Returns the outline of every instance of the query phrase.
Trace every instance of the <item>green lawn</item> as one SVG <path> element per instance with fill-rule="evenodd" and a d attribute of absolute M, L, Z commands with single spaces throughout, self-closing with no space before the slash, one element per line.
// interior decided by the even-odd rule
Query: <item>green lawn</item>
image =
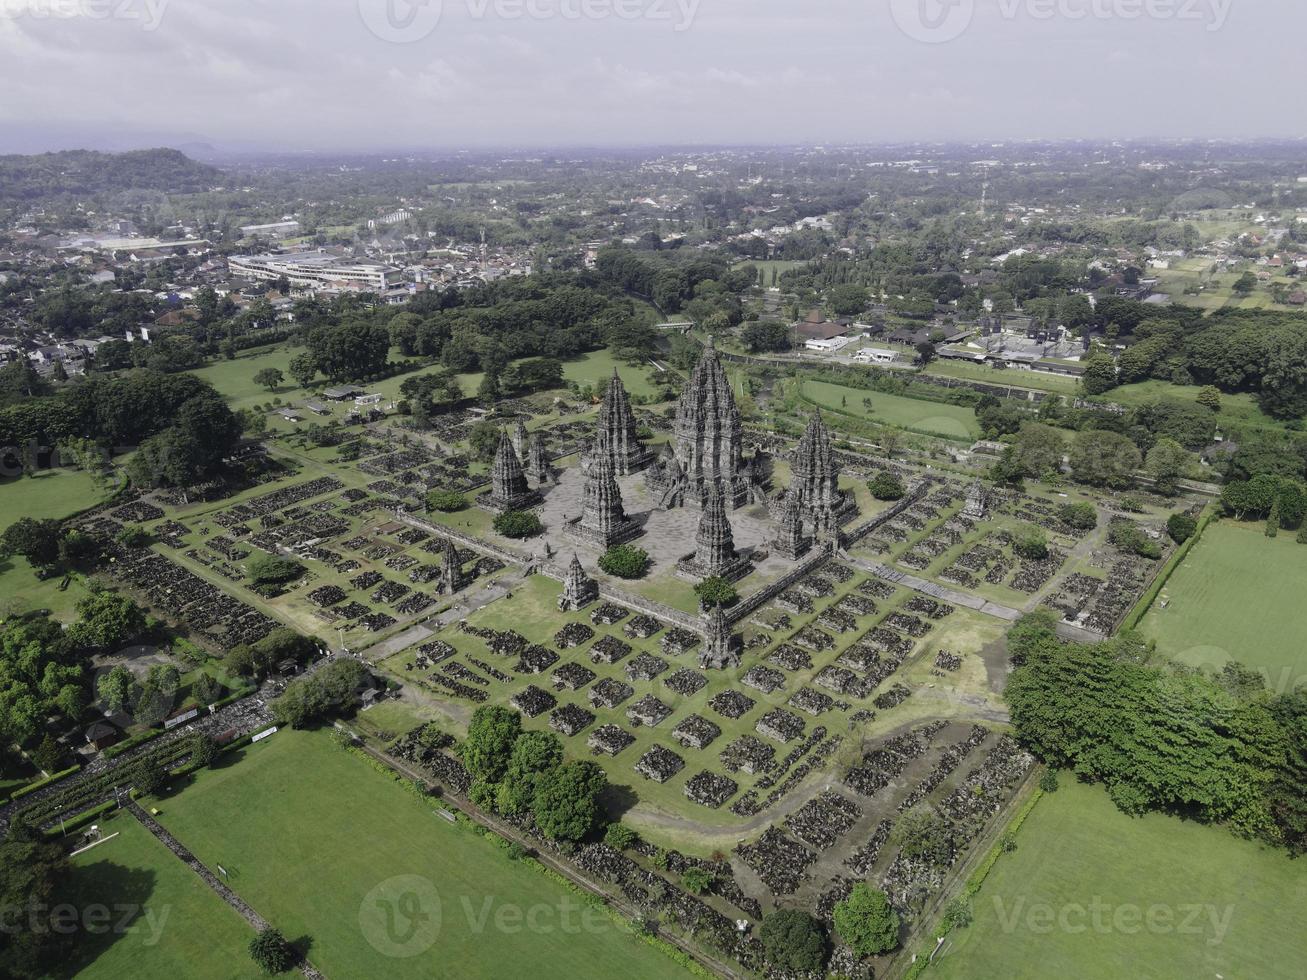
<path fill-rule="evenodd" d="M 1191 403 L 1195 402 L 1201 387 L 1176 385 L 1164 381 L 1150 380 L 1113 389 L 1102 396 L 1103 400 L 1114 402 L 1129 407 L 1134 407 L 1161 399 L 1169 399 Z M 1232 424 L 1267 428 L 1282 429 L 1285 425 L 1262 412 L 1254 395 L 1246 393 L 1221 395 L 1222 408 L 1217 417 L 1218 423 L 1228 427 Z"/>
<path fill-rule="evenodd" d="M 996 369 L 990 366 L 949 360 L 939 360 L 932 363 L 925 371 L 929 375 L 978 381 L 988 384 L 1009 386 L 1063 394 L 1071 394 L 1077 392 L 1079 383 L 1078 378 L 1042 372 L 1008 369 Z"/>
<path fill-rule="evenodd" d="M 233 360 L 217 360 L 204 367 L 192 372 L 207 381 L 226 397 L 234 410 L 251 407 L 279 397 L 286 403 L 302 400 L 304 393 L 289 376 L 288 367 L 290 360 L 304 348 L 295 349 L 288 346 L 253 348 L 241 353 Z M 271 392 L 253 381 L 255 373 L 267 368 L 280 369 L 287 377 L 278 389 Z"/>
<path fill-rule="evenodd" d="M 1295 533 L 1282 531 L 1276 539 L 1265 538 L 1262 524 L 1248 525 L 1224 520 L 1212 523 L 1172 576 L 1140 625 L 1143 633 L 1157 640 L 1160 650 L 1189 664 L 1217 667 L 1232 659 L 1265 672 L 1271 687 L 1282 694 L 1307 678 L 1307 652 L 1302 642 L 1299 602 L 1307 590 L 1307 548 L 1295 542 Z"/>
<path fill-rule="evenodd" d="M 325 733 L 284 731 L 244 751 L 242 760 L 202 773 L 194 784 L 160 803 L 162 822 L 203 861 L 227 868 L 232 888 L 289 937 L 311 939 L 310 957 L 329 977 L 598 977 L 659 978 L 683 975 L 681 968 L 595 911 L 583 916 L 580 900 L 528 866 L 514 863 L 497 847 L 463 827 L 450 825 L 435 813 L 436 801 L 424 802 L 331 741 Z M 399 916 L 387 927 L 388 908 Z"/>
<path fill-rule="evenodd" d="M 1001 857 L 973 902 L 975 921 L 969 928 L 954 931 L 927 976 L 946 978 L 1213 978 L 1287 978 L 1301 976 L 1307 944 L 1300 916 L 1307 900 L 1307 874 L 1284 854 L 1233 837 L 1224 830 L 1156 814 L 1137 819 L 1120 814 L 1100 787 L 1080 785 L 1063 776 L 1061 789 L 1041 800 L 1018 834 L 1018 850 Z"/>
<path fill-rule="evenodd" d="M 94 506 L 106 496 L 96 487 L 89 474 L 82 471 L 68 468 L 41 470 L 33 475 L 0 481 L 0 526 L 5 526 L 21 517 L 40 519 L 61 519 Z"/>
<path fill-rule="evenodd" d="M 60 900 L 86 912 L 98 907 L 108 908 L 110 926 L 118 924 L 131 905 L 139 908 L 126 931 L 95 935 L 78 934 L 74 958 L 62 964 L 60 975 L 99 980 L 168 980 L 179 977 L 220 980 L 263 976 L 248 957 L 246 946 L 254 934 L 252 928 L 132 817 L 121 813 L 101 825 L 105 835 L 119 835 L 72 859 L 72 875 Z"/>
<path fill-rule="evenodd" d="M 805 398 L 820 406 L 861 418 L 909 429 L 961 439 L 979 438 L 980 430 L 973 410 L 969 408 L 842 386 L 826 382 L 805 380 L 801 389 Z M 868 398 L 871 406 L 868 410 L 862 402 Z"/>

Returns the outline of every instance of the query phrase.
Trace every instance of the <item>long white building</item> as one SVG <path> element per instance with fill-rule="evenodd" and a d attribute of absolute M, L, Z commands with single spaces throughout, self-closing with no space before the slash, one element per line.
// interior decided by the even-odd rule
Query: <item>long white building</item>
<path fill-rule="evenodd" d="M 336 288 L 353 285 L 363 286 L 382 293 L 403 281 L 402 271 L 396 267 L 377 263 L 358 263 L 321 252 L 250 255 L 233 255 L 228 258 L 228 270 L 231 275 L 261 281 L 274 281 L 284 276 L 292 286 L 312 288 Z"/>

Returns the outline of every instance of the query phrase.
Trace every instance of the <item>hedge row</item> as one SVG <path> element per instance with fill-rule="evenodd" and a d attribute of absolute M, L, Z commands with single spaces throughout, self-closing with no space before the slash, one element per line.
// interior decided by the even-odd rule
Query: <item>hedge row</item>
<path fill-rule="evenodd" d="M 1121 630 L 1135 629 L 1145 616 L 1171 576 L 1202 536 L 1207 526 L 1218 516 L 1220 505 L 1208 505 L 1200 519 L 1192 536 L 1179 546 L 1155 578 L 1153 583 L 1123 620 Z"/>

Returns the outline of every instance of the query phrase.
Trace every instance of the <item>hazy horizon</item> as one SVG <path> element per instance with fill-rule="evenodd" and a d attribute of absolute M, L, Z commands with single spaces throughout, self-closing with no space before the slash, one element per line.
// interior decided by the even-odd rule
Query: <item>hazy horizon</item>
<path fill-rule="evenodd" d="M 204 143 L 225 151 L 394 152 L 483 148 L 864 144 L 1083 139 L 1293 139 L 1304 133 L 1279 96 L 1296 81 L 1296 37 L 1307 24 L 1307 10 L 1286 0 L 982 0 L 828 0 L 813 9 L 773 0 L 405 0 L 234 0 L 218 5 L 192 0 L 0 0 L 0 53 L 6 64 L 0 152 Z M 1257 52 L 1256 72 L 1240 71 L 1250 52 Z"/>

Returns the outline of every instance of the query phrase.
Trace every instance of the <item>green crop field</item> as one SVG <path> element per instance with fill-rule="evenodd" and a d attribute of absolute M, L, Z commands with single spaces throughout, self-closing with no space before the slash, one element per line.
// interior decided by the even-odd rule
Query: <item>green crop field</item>
<path fill-rule="evenodd" d="M 1276 539 L 1265 538 L 1262 524 L 1239 524 L 1225 520 L 1211 524 L 1174 573 L 1139 627 L 1162 651 L 1189 664 L 1217 667 L 1232 659 L 1264 672 L 1272 689 L 1284 693 L 1307 678 L 1307 652 L 1302 645 L 1298 602 L 1307 591 L 1307 548 L 1295 542 L 1295 533 L 1282 531 Z"/>
<path fill-rule="evenodd" d="M 817 405 L 861 418 L 909 429 L 961 439 L 979 438 L 980 430 L 973 410 L 965 407 L 852 388 L 819 381 L 804 381 L 802 389 L 804 397 Z M 869 399 L 871 408 L 865 408 L 863 399 Z"/>
<path fill-rule="evenodd" d="M 325 733 L 285 731 L 243 751 L 241 761 L 201 773 L 193 784 L 159 803 L 163 824 L 210 867 L 220 863 L 230 874 L 229 885 L 290 939 L 310 939 L 309 957 L 330 977 L 530 976 L 540 978 L 590 976 L 657 978 L 685 975 L 680 967 L 597 911 L 584 913 L 581 900 L 464 827 L 449 824 L 434 811 L 438 801 L 422 801 L 360 759 L 333 744 Z"/>
<path fill-rule="evenodd" d="M 1019 831 L 1017 851 L 1001 857 L 973 902 L 974 924 L 951 933 L 927 978 L 1121 978 L 1287 978 L 1301 976 L 1307 941 L 1299 920 L 1307 899 L 1307 874 L 1284 853 L 1234 838 L 1223 828 L 1207 827 L 1154 813 L 1136 820 L 1119 812 L 1100 787 L 1077 784 L 1064 775 L 1061 790 L 1042 799 Z"/>
<path fill-rule="evenodd" d="M 254 934 L 252 928 L 196 875 L 129 815 L 119 814 L 101 825 L 104 835 L 119 835 L 72 859 L 72 871 L 65 891 L 57 897 L 87 915 L 100 908 L 107 908 L 109 932 L 79 934 L 72 960 L 62 963 L 59 975 L 98 980 L 167 980 L 178 977 L 219 980 L 243 980 L 262 976 L 245 949 Z M 126 930 L 115 929 L 126 917 Z M 100 928 L 90 917 L 83 921 Z"/>

